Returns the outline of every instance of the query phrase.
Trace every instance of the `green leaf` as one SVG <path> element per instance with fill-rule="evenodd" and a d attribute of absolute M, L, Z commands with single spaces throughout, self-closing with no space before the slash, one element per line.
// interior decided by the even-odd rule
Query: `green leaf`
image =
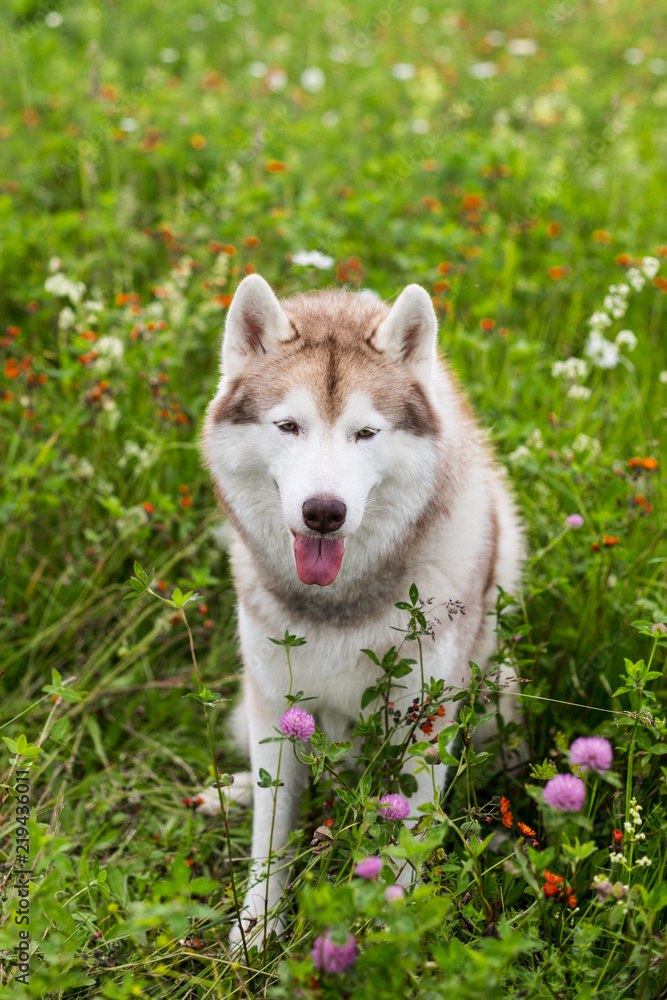
<path fill-rule="evenodd" d="M 361 699 L 361 709 L 363 709 L 380 695 L 376 687 L 368 687 L 364 692 Z"/>
<path fill-rule="evenodd" d="M 410 587 L 409 591 L 409 595 L 411 603 L 412 603 L 413 607 L 417 604 L 419 597 L 417 585 L 413 583 Z"/>

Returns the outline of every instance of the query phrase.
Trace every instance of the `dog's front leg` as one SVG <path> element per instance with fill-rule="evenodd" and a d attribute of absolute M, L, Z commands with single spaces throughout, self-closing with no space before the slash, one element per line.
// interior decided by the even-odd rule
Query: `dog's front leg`
<path fill-rule="evenodd" d="M 284 697 L 277 702 L 270 700 L 251 676 L 246 679 L 245 703 L 248 714 L 251 765 L 254 785 L 253 806 L 252 866 L 249 878 L 249 885 L 243 905 L 242 921 L 248 937 L 257 939 L 263 931 L 263 919 L 281 899 L 289 879 L 288 862 L 284 857 L 276 858 L 274 854 L 286 845 L 289 834 L 297 825 L 302 794 L 308 779 L 308 769 L 296 759 L 292 745 L 287 742 L 260 743 L 267 737 L 273 736 L 286 706 Z M 260 770 L 268 772 L 272 781 L 280 781 L 279 787 L 259 788 Z M 270 928 L 277 931 L 282 927 L 280 916 L 274 913 L 270 918 Z M 230 942 L 235 943 L 241 940 L 240 928 L 237 923 L 230 934 Z"/>

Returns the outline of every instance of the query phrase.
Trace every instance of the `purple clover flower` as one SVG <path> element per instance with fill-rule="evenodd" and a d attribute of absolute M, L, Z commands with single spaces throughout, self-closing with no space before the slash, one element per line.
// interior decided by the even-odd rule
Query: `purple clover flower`
<path fill-rule="evenodd" d="M 583 806 L 585 799 L 585 785 L 581 779 L 571 774 L 559 774 L 548 781 L 543 791 L 543 801 L 556 810 L 561 811 L 579 811 Z"/>
<path fill-rule="evenodd" d="M 569 527 L 574 528 L 579 528 L 583 526 L 584 522 L 584 518 L 579 514 L 571 514 L 566 517 L 565 522 Z"/>
<path fill-rule="evenodd" d="M 293 706 L 284 713 L 280 721 L 280 729 L 285 735 L 305 742 L 313 736 L 316 727 L 314 717 L 297 706 Z"/>
<path fill-rule="evenodd" d="M 355 872 L 357 876 L 367 879 L 376 879 L 381 871 L 383 864 L 382 858 L 375 856 L 368 856 L 360 861 L 355 868 Z"/>
<path fill-rule="evenodd" d="M 667 625 L 661 623 L 657 623 L 652 626 L 651 631 L 653 635 L 663 635 L 667 634 Z"/>
<path fill-rule="evenodd" d="M 578 765 L 582 771 L 591 770 L 599 774 L 606 773 L 612 767 L 613 750 L 609 741 L 601 736 L 579 737 L 571 744 L 569 756 L 570 765 Z"/>
<path fill-rule="evenodd" d="M 385 900 L 389 903 L 403 899 L 405 895 L 404 888 L 400 885 L 394 884 L 387 887 L 384 894 Z"/>
<path fill-rule="evenodd" d="M 392 820 L 398 820 L 405 819 L 409 816 L 410 810 L 410 806 L 408 800 L 399 794 L 390 794 L 381 798 L 379 804 L 380 813 L 386 818 Z"/>
<path fill-rule="evenodd" d="M 317 968 L 329 974 L 340 974 L 348 971 L 355 965 L 357 954 L 357 948 L 354 936 L 349 933 L 346 944 L 339 945 L 331 940 L 331 929 L 315 939 L 311 953 L 312 960 Z"/>

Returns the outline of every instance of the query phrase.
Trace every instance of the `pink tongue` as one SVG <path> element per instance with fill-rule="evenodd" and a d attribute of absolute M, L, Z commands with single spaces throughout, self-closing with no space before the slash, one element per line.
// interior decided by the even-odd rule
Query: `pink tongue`
<path fill-rule="evenodd" d="M 296 567 L 299 578 L 304 584 L 316 584 L 320 586 L 328 586 L 335 580 L 341 567 L 344 551 L 344 539 L 333 539 L 296 535 L 294 547 L 296 559 Z"/>

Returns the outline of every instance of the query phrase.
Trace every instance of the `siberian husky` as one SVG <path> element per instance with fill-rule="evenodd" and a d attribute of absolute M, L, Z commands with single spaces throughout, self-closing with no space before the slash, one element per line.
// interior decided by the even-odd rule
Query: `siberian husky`
<path fill-rule="evenodd" d="M 278 300 L 264 278 L 254 274 L 242 280 L 230 306 L 222 346 L 221 381 L 206 414 L 202 451 L 233 533 L 230 555 L 238 597 L 238 622 L 245 672 L 242 713 L 249 748 L 254 799 L 252 853 L 255 864 L 242 916 L 249 931 L 280 898 L 286 879 L 283 869 L 265 879 L 272 829 L 273 789 L 258 787 L 260 767 L 276 777 L 279 743 L 261 741 L 274 735 L 285 709 L 290 680 L 284 649 L 268 641 L 289 631 L 308 640 L 291 651 L 292 689 L 315 699 L 306 704 L 331 741 L 347 739 L 359 714 L 362 692 L 376 681 L 376 668 L 361 648 L 383 651 L 393 642 L 390 626 L 405 626 L 405 613 L 394 608 L 415 582 L 421 596 L 439 604 L 455 599 L 464 603 L 466 614 L 434 626 L 434 641 L 424 643 L 424 673 L 454 686 L 468 683 L 470 660 L 483 667 L 494 647 L 493 610 L 499 585 L 510 594 L 517 590 L 522 552 L 521 527 L 504 479 L 462 393 L 437 348 L 437 322 L 429 294 L 418 285 L 408 285 L 391 306 L 372 294 L 327 289 Z M 291 753 L 283 753 L 271 849 L 282 848 L 296 825 L 307 771 Z M 431 774 L 420 772 L 412 809 L 432 796 Z M 202 811 L 215 809 L 217 789 L 203 794 Z M 501 708 L 506 719 L 512 716 L 513 698 L 505 694 Z M 419 678 L 403 697 L 418 694 Z"/>

